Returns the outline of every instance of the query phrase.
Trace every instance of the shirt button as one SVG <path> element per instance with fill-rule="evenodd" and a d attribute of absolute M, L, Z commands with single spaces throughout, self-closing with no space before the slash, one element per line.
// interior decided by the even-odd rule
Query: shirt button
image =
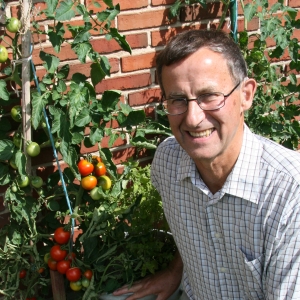
<path fill-rule="evenodd" d="M 221 238 L 222 234 L 217 232 L 215 234 L 216 239 L 217 238 Z"/>
<path fill-rule="evenodd" d="M 221 273 L 224 273 L 228 270 L 224 267 L 221 267 L 220 270 Z"/>

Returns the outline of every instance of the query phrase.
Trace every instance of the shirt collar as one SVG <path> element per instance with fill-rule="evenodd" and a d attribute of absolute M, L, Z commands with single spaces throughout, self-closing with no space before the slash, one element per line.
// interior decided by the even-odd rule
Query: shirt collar
<path fill-rule="evenodd" d="M 258 204 L 259 184 L 260 163 L 262 152 L 262 147 L 259 141 L 246 125 L 244 125 L 244 130 L 242 148 L 236 163 L 233 169 L 227 178 L 226 182 L 221 190 L 221 194 L 224 195 L 225 193 L 245 199 Z M 186 152 L 186 151 L 181 148 L 181 156 L 180 163 L 177 170 L 178 170 L 176 180 L 180 181 L 188 177 L 190 177 L 193 184 L 196 179 L 195 173 L 197 169 L 193 161 Z M 200 186 L 206 187 L 203 181 L 201 180 Z"/>

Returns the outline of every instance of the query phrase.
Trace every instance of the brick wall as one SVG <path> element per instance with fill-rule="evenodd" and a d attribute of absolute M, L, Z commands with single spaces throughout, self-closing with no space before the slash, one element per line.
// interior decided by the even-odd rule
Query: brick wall
<path fill-rule="evenodd" d="M 96 90 L 100 97 L 102 92 L 108 89 L 117 89 L 122 91 L 122 100 L 136 108 L 145 108 L 147 114 L 153 116 L 155 107 L 160 97 L 160 91 L 156 81 L 155 70 L 155 57 L 169 39 L 178 32 L 192 28 L 214 28 L 218 26 L 223 7 L 222 2 L 209 3 L 207 11 L 198 6 L 187 7 L 181 11 L 180 20 L 169 21 L 167 17 L 169 8 L 176 0 L 114 0 L 114 4 L 120 3 L 121 12 L 117 18 L 115 25 L 121 34 L 124 34 L 132 49 L 132 55 L 122 51 L 115 41 L 108 41 L 102 36 L 93 36 L 92 44 L 98 52 L 107 56 L 112 66 L 111 76 L 97 85 Z M 90 63 L 82 64 L 77 60 L 69 45 L 65 44 L 59 56 L 62 65 L 66 63 L 70 64 L 71 69 L 70 76 L 77 71 L 88 75 Z M 43 154 L 33 160 L 33 167 L 39 175 L 45 175 L 53 172 L 56 168 L 51 149 L 43 149 Z M 38 76 L 42 76 L 44 72 L 39 55 L 41 49 L 48 53 L 54 54 L 52 47 L 44 34 L 39 36 L 33 35 L 35 45 L 32 57 L 37 69 Z M 137 152 L 125 141 L 117 141 L 113 150 L 115 163 L 120 163 L 128 157 L 132 156 Z M 6 10 L 7 16 L 16 16 L 18 11 L 18 1 L 8 1 Z M 238 31 L 245 29 L 241 6 L 239 2 L 238 7 Z M 248 23 L 247 31 L 256 31 L 260 28 L 258 18 Z M 0 226 L 7 220 L 8 216 L 0 200 L 0 209 L 2 213 L 0 217 Z M 299 9 L 298 19 L 300 15 L 300 0 L 287 0 L 286 4 Z M 36 11 L 43 10 L 46 4 L 41 1 L 33 1 Z M 46 29 L 50 22 L 45 20 L 45 16 L 39 16 L 38 19 Z M 83 23 L 79 17 L 75 17 L 70 23 L 79 25 Z M 143 161 L 149 159 L 147 152 L 138 153 Z M 225 31 L 230 32 L 228 17 L 223 27 Z M 101 9 L 93 8 L 95 12 L 100 11 L 106 5 L 100 0 Z M 93 0 L 81 0 L 91 5 Z M 66 31 L 65 37 L 71 38 L 70 32 Z M 300 39 L 300 30 L 297 31 L 296 38 Z M 0 193 L 5 192 L 5 187 L 0 188 Z M 270 4 L 278 2 L 274 0 L 269 0 Z"/>

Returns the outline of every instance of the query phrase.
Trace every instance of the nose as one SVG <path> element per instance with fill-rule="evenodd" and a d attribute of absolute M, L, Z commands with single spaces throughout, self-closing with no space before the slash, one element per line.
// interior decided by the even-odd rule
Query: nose
<path fill-rule="evenodd" d="M 189 103 L 188 101 L 188 106 L 187 110 L 185 114 L 185 122 L 187 126 L 191 127 L 195 127 L 199 125 L 205 118 L 206 116 L 205 111 L 202 110 L 199 106 L 197 102 L 198 101 L 190 101 Z"/>

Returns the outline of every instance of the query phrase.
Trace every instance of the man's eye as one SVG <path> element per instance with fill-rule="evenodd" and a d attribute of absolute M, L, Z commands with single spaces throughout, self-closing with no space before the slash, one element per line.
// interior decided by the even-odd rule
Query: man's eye
<path fill-rule="evenodd" d="M 220 99 L 220 94 L 216 93 L 214 94 L 205 94 L 201 95 L 198 97 L 198 101 L 204 102 L 208 102 L 215 101 Z"/>
<path fill-rule="evenodd" d="M 170 104 L 173 105 L 179 106 L 180 105 L 186 105 L 186 100 L 183 98 L 178 98 L 176 99 L 170 99 Z"/>

